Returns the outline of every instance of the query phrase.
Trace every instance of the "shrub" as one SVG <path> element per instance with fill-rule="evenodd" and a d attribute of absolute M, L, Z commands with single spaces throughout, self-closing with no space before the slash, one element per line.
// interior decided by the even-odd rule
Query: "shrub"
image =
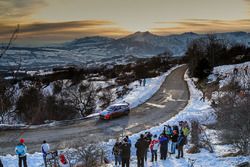
<path fill-rule="evenodd" d="M 22 119 L 30 123 L 41 123 L 42 120 L 37 120 L 42 114 L 42 107 L 44 106 L 43 101 L 44 96 L 43 95 L 40 91 L 40 90 L 35 87 L 31 87 L 24 89 L 23 93 L 19 98 L 16 104 L 16 107 L 17 113 L 20 117 Z"/>
<path fill-rule="evenodd" d="M 109 106 L 112 101 L 114 100 L 113 98 L 113 94 L 110 89 L 105 89 L 101 92 L 101 96 L 100 94 L 99 99 L 101 103 L 101 108 L 104 109 Z"/>
<path fill-rule="evenodd" d="M 96 91 L 94 87 L 91 83 L 87 82 L 83 83 L 82 84 L 73 86 L 65 90 L 64 89 L 63 96 L 64 96 L 63 98 L 67 101 L 68 105 L 72 106 L 72 107 L 84 117 L 94 112 L 96 108 Z"/>
<path fill-rule="evenodd" d="M 250 96 L 249 92 L 244 95 L 243 97 L 239 95 L 238 91 L 234 91 L 237 90 L 232 88 L 232 90 L 227 91 L 227 94 L 222 97 L 218 98 L 218 103 L 216 108 L 218 119 L 217 117 L 218 123 L 217 122 L 218 127 L 222 130 L 221 139 L 222 141 L 229 144 L 232 144 L 241 151 L 242 154 L 250 154 L 250 132 L 249 134 L 250 128 Z"/>
<path fill-rule="evenodd" d="M 13 113 L 12 110 L 15 99 L 14 95 L 15 91 L 15 88 L 8 82 L 0 77 L 0 123 L 5 123 L 9 122 L 11 117 Z"/>

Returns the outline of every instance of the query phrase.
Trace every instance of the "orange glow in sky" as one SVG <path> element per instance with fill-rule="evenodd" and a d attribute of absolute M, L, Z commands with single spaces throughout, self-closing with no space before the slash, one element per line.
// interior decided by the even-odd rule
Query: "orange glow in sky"
<path fill-rule="evenodd" d="M 137 31 L 150 31 L 154 33 L 162 35 L 189 32 L 205 33 L 210 32 L 250 31 L 250 0 L 0 0 L 0 42 L 6 41 L 17 24 L 21 27 L 18 40 L 22 41 L 31 42 L 37 41 L 41 42 L 60 42 L 70 40 L 81 37 L 99 35 L 103 36 L 118 37 L 124 36 Z"/>

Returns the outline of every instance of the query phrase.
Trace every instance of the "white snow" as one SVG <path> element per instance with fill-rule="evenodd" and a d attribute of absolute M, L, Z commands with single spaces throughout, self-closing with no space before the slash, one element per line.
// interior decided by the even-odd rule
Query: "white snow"
<path fill-rule="evenodd" d="M 199 120 L 201 124 L 208 124 L 212 123 L 217 120 L 213 110 L 210 106 L 208 101 L 204 102 L 200 100 L 202 96 L 202 92 L 198 90 L 192 80 L 185 73 L 185 79 L 188 84 L 190 92 L 190 99 L 188 104 L 183 111 L 164 123 L 159 125 L 160 126 L 153 127 L 147 130 L 154 134 L 159 134 L 163 131 L 163 126 L 167 124 L 172 125 L 176 124 L 182 120 L 187 120 L 189 121 L 194 119 Z M 160 160 L 156 163 L 147 162 L 147 166 L 162 167 L 167 167 L 165 166 L 174 167 L 183 167 L 188 166 L 188 158 L 196 160 L 194 167 L 232 167 L 239 162 L 250 161 L 250 157 L 245 157 L 241 156 L 235 157 L 229 157 L 225 158 L 221 157 L 222 153 L 227 152 L 228 146 L 219 145 L 221 146 L 214 147 L 216 153 L 210 153 L 206 150 L 202 149 L 200 153 L 196 154 L 190 154 L 184 153 L 185 159 L 177 159 L 173 156 L 164 161 Z M 28 162 L 30 167 L 36 167 L 42 164 L 42 155 L 39 153 L 36 153 L 28 155 Z M 140 134 L 146 131 L 140 131 L 142 132 L 131 135 L 130 138 L 132 141 L 132 148 L 131 167 L 137 166 L 134 144 L 139 137 Z M 5 156 L 0 156 L 3 161 L 4 165 L 10 167 L 17 167 L 17 157 L 12 155 Z M 145 91 L 148 89 L 139 87 L 139 88 L 129 95 L 125 97 L 128 101 L 131 100 L 131 104 L 135 105 L 139 103 L 132 100 L 133 96 L 137 96 L 141 94 L 140 91 Z M 148 81 L 148 86 L 156 91 L 160 86 L 160 81 L 164 81 L 165 74 L 162 76 L 160 76 L 158 81 L 152 79 L 152 82 Z M 109 158 L 112 159 L 111 150 L 115 142 L 115 139 L 110 139 L 110 141 L 103 143 L 108 152 Z M 209 135 L 214 134 L 210 131 L 206 131 Z M 186 145 L 185 150 L 190 146 Z M 153 91 L 150 91 L 153 95 Z M 110 164 L 110 167 L 114 166 Z M 147 154 L 150 156 L 150 153 Z"/>
<path fill-rule="evenodd" d="M 129 84 L 128 88 L 132 89 L 128 94 L 119 99 L 117 99 L 112 103 L 115 104 L 126 102 L 129 103 L 129 107 L 132 108 L 134 108 L 145 102 L 153 96 L 161 86 L 167 76 L 174 70 L 181 66 L 175 66 L 168 70 L 168 71 L 157 77 L 151 78 L 146 78 L 146 82 L 145 86 L 140 86 L 138 81 L 135 81 Z M 99 115 L 99 113 L 95 113 L 88 116 L 87 117 L 87 118 L 94 117 Z M 99 83 L 98 81 L 98 84 L 96 83 L 97 86 Z"/>
<path fill-rule="evenodd" d="M 27 154 L 27 163 L 29 167 L 38 167 L 42 165 L 43 163 L 43 157 L 42 153 L 35 153 L 33 154 Z M 3 164 L 4 167 L 18 167 L 18 160 L 17 156 L 9 155 L 7 155 L 3 157 L 0 156 L 1 160 L 2 160 Z"/>
<path fill-rule="evenodd" d="M 125 97 L 114 102 L 115 104 L 124 102 L 125 101 L 130 103 L 130 107 L 134 108 L 135 107 L 145 102 L 146 101 L 155 94 L 162 84 L 167 76 L 174 70 L 181 66 L 175 66 L 162 75 L 154 78 L 147 78 L 146 81 L 146 85 L 144 86 L 139 86 L 138 80 L 134 82 L 129 85 L 129 88 L 132 88 L 132 92 L 131 90 Z M 28 162 L 29 166 L 34 167 L 35 167 L 43 164 L 42 154 L 38 153 L 33 153 L 35 154 L 28 154 Z M 0 157 L 3 161 L 5 165 L 8 165 L 8 167 L 16 167 L 17 165 L 17 157 L 12 155 L 8 155 Z M 48 85 L 45 89 L 44 87 L 44 92 L 51 93 L 52 91 L 52 85 Z M 97 81 L 95 86 L 107 86 L 107 82 Z M 99 115 L 99 113 L 95 113 L 88 116 L 87 117 L 87 118 L 94 117 Z M 40 127 L 38 126 L 31 126 L 31 128 L 36 127 Z M 54 122 L 53 123 L 48 124 L 53 126 Z M 25 126 L 23 125 L 19 124 L 21 125 L 19 126 Z M 16 125 L 14 126 L 18 126 L 20 125 Z M 8 125 L 3 125 L 6 126 Z"/>
<path fill-rule="evenodd" d="M 189 78 L 186 72 L 185 79 L 188 83 L 190 94 L 190 100 L 188 104 L 183 111 L 180 112 L 174 117 L 164 123 L 160 125 L 130 136 L 132 143 L 132 148 L 131 167 L 137 167 L 136 154 L 134 144 L 139 137 L 141 133 L 145 133 L 146 131 L 150 131 L 151 133 L 159 135 L 162 131 L 164 125 L 173 125 L 177 124 L 178 126 L 178 121 L 185 121 L 198 120 L 202 124 L 208 124 L 212 123 L 216 121 L 216 116 L 208 101 L 204 102 L 200 100 L 203 95 L 202 92 L 197 89 L 193 81 L 194 79 Z M 250 161 L 250 156 L 246 157 L 242 156 L 234 157 L 230 157 L 224 158 L 220 156 L 229 151 L 231 147 L 227 145 L 217 145 L 214 147 L 215 153 L 209 153 L 206 149 L 201 149 L 201 152 L 196 154 L 190 154 L 184 153 L 185 159 L 177 159 L 173 156 L 164 161 L 159 160 L 159 161 L 155 163 L 147 162 L 147 166 L 162 167 L 170 166 L 171 167 L 181 167 L 189 165 L 189 159 L 196 160 L 194 167 L 198 167 L 202 166 L 207 167 L 232 167 L 241 162 Z M 113 145 L 115 144 L 115 140 L 110 140 L 106 145 L 110 153 Z M 208 136 L 215 137 L 217 136 L 211 136 L 212 132 L 207 130 L 205 133 L 208 133 Z M 189 146 L 188 144 L 185 148 L 186 151 Z M 149 158 L 151 153 L 148 153 Z M 113 156 L 110 154 L 110 159 Z"/>
<path fill-rule="evenodd" d="M 141 104 L 145 102 L 153 96 L 161 86 L 167 76 L 174 70 L 181 66 L 175 66 L 166 72 L 162 75 L 157 77 L 151 78 L 146 78 L 146 82 L 145 86 L 140 86 L 138 81 L 133 82 L 127 86 L 133 90 L 131 91 L 121 99 L 117 99 L 114 103 L 120 103 L 124 101 L 129 103 L 130 104 L 130 108 L 134 108 Z"/>
<path fill-rule="evenodd" d="M 212 82 L 217 80 L 218 78 L 219 80 L 219 87 L 221 88 L 224 86 L 228 85 L 231 80 L 233 79 L 238 82 L 241 87 L 244 88 L 249 88 L 250 86 L 250 62 L 246 62 L 244 63 L 231 65 L 227 65 L 219 66 L 214 68 L 212 73 L 208 78 L 209 82 Z M 234 68 L 237 68 L 238 70 L 238 71 L 237 75 L 234 75 L 233 72 Z M 248 75 L 246 75 L 244 69 L 247 65 L 248 67 Z"/>

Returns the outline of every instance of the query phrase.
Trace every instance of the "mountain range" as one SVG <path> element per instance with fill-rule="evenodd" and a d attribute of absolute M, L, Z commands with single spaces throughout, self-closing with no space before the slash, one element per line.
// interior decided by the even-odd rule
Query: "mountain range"
<path fill-rule="evenodd" d="M 117 39 L 97 36 L 81 38 L 55 46 L 41 47 L 11 47 L 5 56 L 1 58 L 0 65 L 0 69 L 13 68 L 21 63 L 22 68 L 29 69 L 38 69 L 51 68 L 59 66 L 67 66 L 71 65 L 78 66 L 91 66 L 103 64 L 126 63 L 131 62 L 139 58 L 146 57 L 150 57 L 167 51 L 172 53 L 175 56 L 183 56 L 189 44 L 195 39 L 201 38 L 206 36 L 206 34 L 198 34 L 190 32 L 177 35 L 160 36 L 151 33 L 147 31 L 148 32 L 139 32 Z M 242 32 L 231 32 L 227 33 L 217 33 L 216 36 L 227 41 L 231 44 L 235 44 L 238 43 L 250 46 L 250 33 Z"/>

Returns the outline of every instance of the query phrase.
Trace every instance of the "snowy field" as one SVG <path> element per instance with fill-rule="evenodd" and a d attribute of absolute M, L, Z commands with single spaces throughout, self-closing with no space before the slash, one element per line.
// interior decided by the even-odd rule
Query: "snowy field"
<path fill-rule="evenodd" d="M 233 79 L 238 82 L 241 87 L 244 88 L 250 88 L 250 62 L 246 62 L 244 63 L 232 65 L 227 65 L 219 66 L 214 68 L 212 73 L 208 78 L 209 82 L 212 82 L 217 80 L 217 79 L 221 80 L 219 82 L 219 87 L 221 88 L 224 86 L 228 85 L 231 80 Z M 238 70 L 237 74 L 234 74 L 233 72 L 235 68 Z M 248 67 L 247 72 L 247 74 L 246 75 L 245 68 Z"/>
<path fill-rule="evenodd" d="M 174 155 L 166 160 L 160 160 L 154 163 L 147 162 L 146 167 L 188 167 L 190 158 L 196 161 L 193 167 L 233 167 L 237 164 L 241 162 L 250 161 L 250 157 L 242 157 L 244 156 L 222 158 L 222 155 L 229 152 L 231 149 L 231 147 L 227 145 L 215 145 L 214 147 L 215 153 L 209 153 L 206 149 L 201 149 L 201 152 L 196 154 L 186 154 L 185 151 L 191 146 L 187 145 L 185 146 L 184 157 L 186 158 L 176 159 Z M 152 128 L 145 130 L 158 135 L 162 132 L 164 125 L 173 125 L 178 124 L 178 121 L 186 121 L 197 120 L 203 125 L 212 123 L 217 120 L 213 110 L 210 105 L 210 102 L 206 101 L 204 102 L 200 100 L 203 95 L 202 92 L 197 89 L 192 79 L 185 74 L 185 79 L 188 83 L 190 94 L 190 99 L 188 104 L 183 111 L 164 123 Z M 42 165 L 42 156 L 39 152 L 34 154 L 28 154 L 28 162 L 30 167 L 38 167 Z M 162 76 L 156 78 L 159 79 L 152 79 L 152 82 L 148 81 L 148 86 L 152 85 L 151 89 L 156 89 L 153 91 L 148 91 L 151 95 L 148 95 L 147 99 L 149 98 L 159 89 L 160 85 L 168 74 L 167 73 Z M 131 166 L 136 167 L 137 165 L 136 157 L 135 153 L 136 149 L 135 149 L 134 145 L 136 141 L 139 137 L 141 133 L 145 133 L 145 131 L 135 134 L 131 135 L 130 138 L 132 141 L 132 149 Z M 0 157 L 6 167 L 17 167 L 17 157 L 13 155 L 7 155 Z M 138 87 L 124 98 L 133 105 L 139 104 L 133 97 L 138 95 L 142 91 L 148 90 L 145 88 Z M 114 138 L 109 140 L 111 141 L 102 143 L 107 150 L 110 159 L 113 159 L 111 152 L 113 146 L 115 142 Z M 210 130 L 206 130 L 207 135 L 211 138 L 213 144 L 216 143 L 216 132 Z M 113 162 L 108 166 L 113 167 Z M 223 72 L 217 71 L 223 76 Z M 150 157 L 150 153 L 148 153 L 148 157 Z M 231 69 L 227 70 L 231 72 Z M 136 83 L 132 83 L 131 86 L 134 84 Z M 223 70 L 226 68 L 222 68 Z"/>

